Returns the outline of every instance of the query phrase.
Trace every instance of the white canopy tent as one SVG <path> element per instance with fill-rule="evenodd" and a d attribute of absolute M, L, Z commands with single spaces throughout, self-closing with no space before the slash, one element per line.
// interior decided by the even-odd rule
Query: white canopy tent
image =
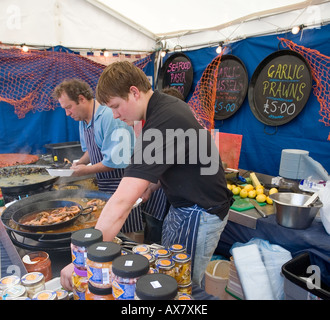
<path fill-rule="evenodd" d="M 152 0 L 129 0 L 123 1 L 101 0 L 3 0 L 0 3 L 0 41 L 7 44 L 16 45 L 26 44 L 37 48 L 60 45 L 70 48 L 84 50 L 106 50 L 125 53 L 144 53 L 156 51 L 161 49 L 174 50 L 178 45 L 182 50 L 216 45 L 221 42 L 227 43 L 253 36 L 275 33 L 281 33 L 289 30 L 296 25 L 304 25 L 304 27 L 315 27 L 330 23 L 330 2 L 319 0 L 254 0 L 250 1 L 240 0 L 225 1 L 221 0 L 168 0 L 163 2 Z"/>

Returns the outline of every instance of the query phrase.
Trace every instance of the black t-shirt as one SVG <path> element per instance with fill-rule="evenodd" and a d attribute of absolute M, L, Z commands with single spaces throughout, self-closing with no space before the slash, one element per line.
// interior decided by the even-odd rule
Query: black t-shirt
<path fill-rule="evenodd" d="M 196 204 L 206 209 L 230 202 L 232 195 L 228 189 L 219 152 L 210 133 L 201 126 L 195 118 L 188 104 L 174 97 L 155 91 L 148 104 L 145 124 L 137 140 L 130 165 L 126 168 L 124 176 L 140 178 L 155 183 L 159 180 L 170 203 L 175 207 L 187 207 Z"/>

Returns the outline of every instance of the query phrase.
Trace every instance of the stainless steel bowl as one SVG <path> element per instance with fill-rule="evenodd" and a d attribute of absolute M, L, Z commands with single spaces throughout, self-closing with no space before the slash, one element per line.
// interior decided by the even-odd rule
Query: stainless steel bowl
<path fill-rule="evenodd" d="M 305 229 L 309 227 L 322 206 L 321 200 L 317 200 L 315 203 L 308 207 L 303 204 L 312 196 L 296 193 L 285 193 L 280 192 L 270 195 L 270 197 L 274 203 L 277 223 L 283 226 L 288 228 L 299 229 Z"/>

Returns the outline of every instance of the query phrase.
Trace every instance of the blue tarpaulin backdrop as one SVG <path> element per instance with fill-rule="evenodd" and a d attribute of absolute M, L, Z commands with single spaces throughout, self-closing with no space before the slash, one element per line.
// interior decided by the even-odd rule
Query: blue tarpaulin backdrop
<path fill-rule="evenodd" d="M 312 91 L 310 97 L 301 113 L 292 121 L 276 128 L 265 125 L 255 118 L 249 106 L 247 97 L 239 110 L 231 117 L 222 121 L 215 120 L 215 128 L 223 132 L 243 135 L 242 147 L 239 165 L 240 168 L 277 176 L 279 172 L 279 168 L 282 149 L 299 149 L 308 150 L 311 157 L 322 164 L 325 169 L 330 173 L 330 142 L 328 138 L 330 127 L 326 127 L 319 119 L 320 106 Z M 55 143 L 79 140 L 78 123 L 65 115 L 64 110 L 59 107 L 52 111 L 30 112 L 22 119 L 18 119 L 12 106 L 7 103 L 0 102 L 0 153 L 25 152 L 36 154 L 45 152 L 44 145 L 48 143 Z M 270 35 L 245 39 L 230 44 L 230 53 L 241 59 L 247 68 L 248 76 L 250 80 L 255 69 L 264 58 L 278 49 L 279 42 L 278 35 Z M 282 34 L 280 36 L 291 40 L 299 45 L 317 50 L 323 55 L 330 56 L 330 25 L 322 27 L 304 30 L 302 35 Z M 194 81 L 191 92 L 192 93 L 205 68 L 216 56 L 215 47 L 183 52 L 191 59 L 194 70 Z M 153 63 L 149 62 L 143 70 L 148 75 L 153 75 Z M 185 99 L 189 101 L 191 94 Z"/>

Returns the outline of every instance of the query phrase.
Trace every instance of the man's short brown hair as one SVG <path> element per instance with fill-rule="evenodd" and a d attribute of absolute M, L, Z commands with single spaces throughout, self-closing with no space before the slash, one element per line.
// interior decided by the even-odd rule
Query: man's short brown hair
<path fill-rule="evenodd" d="M 96 99 L 102 104 L 107 104 L 110 99 L 114 97 L 119 97 L 127 100 L 130 90 L 131 86 L 135 86 L 141 91 L 145 93 L 151 89 L 151 85 L 147 77 L 144 72 L 133 64 L 127 61 L 122 61 L 118 62 L 115 62 L 106 67 L 102 73 L 99 79 L 96 89 Z"/>
<path fill-rule="evenodd" d="M 77 103 L 78 105 L 79 101 L 79 95 L 85 96 L 84 97 L 88 100 L 92 100 L 94 97 L 93 91 L 89 85 L 89 84 L 79 79 L 66 79 L 55 88 L 53 92 L 53 96 L 57 101 L 61 96 L 64 92 L 65 92 L 69 98 L 71 100 Z"/>

